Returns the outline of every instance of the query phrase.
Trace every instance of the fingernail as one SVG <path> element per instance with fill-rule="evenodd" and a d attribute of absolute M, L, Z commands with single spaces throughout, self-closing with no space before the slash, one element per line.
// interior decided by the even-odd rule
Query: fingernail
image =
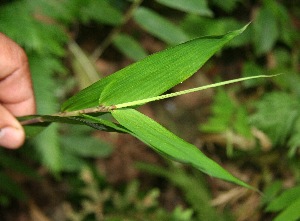
<path fill-rule="evenodd" d="M 1 146 L 13 149 L 20 147 L 23 143 L 25 138 L 24 131 L 21 129 L 16 128 L 12 127 L 6 127 L 0 129 L 0 146 Z"/>

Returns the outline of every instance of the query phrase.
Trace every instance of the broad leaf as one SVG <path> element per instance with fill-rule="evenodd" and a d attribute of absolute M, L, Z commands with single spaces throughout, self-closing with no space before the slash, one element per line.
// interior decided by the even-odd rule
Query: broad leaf
<path fill-rule="evenodd" d="M 148 117 L 133 109 L 123 109 L 119 110 L 113 110 L 112 114 L 116 119 L 119 123 L 129 130 L 131 134 L 150 146 L 156 151 L 163 155 L 180 162 L 190 164 L 196 168 L 211 176 L 232 182 L 245 187 L 251 188 L 249 185 L 241 181 L 232 175 L 212 160 L 204 155 L 198 148 L 193 145 L 188 143 L 182 139 L 178 137 L 156 122 Z"/>
<path fill-rule="evenodd" d="M 241 29 L 220 36 L 200 37 L 182 44 L 175 46 L 154 54 L 119 71 L 93 84 L 72 97 L 62 105 L 62 111 L 71 111 L 98 106 L 99 104 L 108 105 L 113 105 L 138 100 L 160 95 L 174 86 L 190 77 L 215 53 L 230 40 L 244 31 L 246 26 Z"/>

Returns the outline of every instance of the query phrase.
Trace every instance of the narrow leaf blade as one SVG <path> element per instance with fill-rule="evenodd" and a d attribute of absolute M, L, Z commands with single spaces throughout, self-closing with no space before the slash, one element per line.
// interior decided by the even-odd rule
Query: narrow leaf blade
<path fill-rule="evenodd" d="M 212 11 L 208 8 L 207 1 L 205 0 L 155 0 L 158 2 L 164 5 L 180 10 L 190 13 L 205 16 L 211 16 L 213 15 Z"/>
<path fill-rule="evenodd" d="M 189 38 L 180 28 L 155 12 L 147 8 L 141 7 L 139 7 L 135 12 L 133 17 L 134 17 L 135 22 L 137 22 L 140 26 L 153 35 L 166 42 L 167 43 L 172 45 L 181 43 L 188 40 Z"/>
<path fill-rule="evenodd" d="M 201 37 L 151 55 L 142 60 L 131 65 L 95 83 L 73 96 L 62 105 L 62 111 L 71 111 L 98 106 L 99 104 L 108 105 L 113 105 L 147 98 L 159 95 L 193 75 L 208 59 L 228 42 L 245 30 L 247 26 L 242 27 L 244 28 L 219 36 Z"/>
<path fill-rule="evenodd" d="M 182 139 L 178 137 L 156 122 L 144 115 L 137 111 L 133 109 L 112 110 L 112 114 L 119 123 L 131 131 L 131 134 L 144 142 L 161 154 L 177 161 L 190 164 L 196 168 L 211 176 L 235 183 L 244 187 L 251 188 L 249 185 L 238 179 L 232 175 L 212 160 L 204 155 L 200 150 L 193 145 L 188 143 Z"/>
<path fill-rule="evenodd" d="M 147 53 L 134 38 L 129 35 L 124 34 L 120 34 L 115 38 L 113 42 L 114 46 L 120 50 L 123 54 L 132 59 L 135 61 L 141 60 L 147 56 Z"/>
<path fill-rule="evenodd" d="M 206 61 L 227 42 L 242 32 L 245 29 L 241 29 L 222 36 L 204 37 L 193 40 L 168 49 L 148 57 L 130 66 L 119 71 L 118 74 L 110 84 L 105 87 L 100 97 L 99 103 L 105 105 L 114 105 L 143 99 L 159 95 L 193 75 Z"/>

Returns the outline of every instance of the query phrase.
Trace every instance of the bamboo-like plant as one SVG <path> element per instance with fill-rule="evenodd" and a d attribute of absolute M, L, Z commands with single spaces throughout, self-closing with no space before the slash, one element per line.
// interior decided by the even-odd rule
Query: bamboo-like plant
<path fill-rule="evenodd" d="M 189 164 L 198 169 L 211 176 L 225 180 L 245 187 L 252 188 L 251 186 L 240 180 L 232 175 L 218 164 L 203 154 L 198 148 L 178 137 L 156 122 L 138 111 L 135 108 L 146 103 L 214 87 L 255 78 L 270 77 L 269 75 L 262 75 L 226 81 L 210 85 L 164 95 L 160 95 L 190 77 L 212 56 L 228 42 L 243 32 L 247 27 L 247 25 L 242 28 L 228 33 L 221 36 L 210 36 L 197 38 L 167 49 L 149 56 L 107 77 L 102 79 L 76 94 L 68 100 L 62 105 L 60 113 L 49 115 L 43 115 L 27 116 L 19 119 L 24 126 L 28 137 L 32 135 L 42 127 L 49 125 L 52 122 L 59 122 L 77 124 L 84 124 L 103 131 L 111 131 L 131 134 L 145 143 L 153 149 L 164 156 L 180 162 Z M 103 118 L 104 115 L 111 115 L 118 123 Z"/>

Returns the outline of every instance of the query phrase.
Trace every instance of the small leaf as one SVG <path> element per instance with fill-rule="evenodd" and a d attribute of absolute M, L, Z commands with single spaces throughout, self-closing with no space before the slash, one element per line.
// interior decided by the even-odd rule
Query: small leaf
<path fill-rule="evenodd" d="M 146 57 L 147 55 L 147 53 L 145 51 L 135 39 L 128 35 L 123 34 L 119 34 L 114 40 L 113 43 L 122 53 L 135 61 L 140 60 Z"/>
<path fill-rule="evenodd" d="M 118 122 L 129 130 L 131 134 L 150 146 L 156 151 L 161 154 L 167 157 L 180 162 L 190 164 L 196 168 L 209 175 L 218 178 L 249 188 L 251 188 L 249 185 L 243 182 L 232 175 L 215 162 L 204 155 L 198 148 L 193 145 L 188 143 L 175 135 L 166 129 L 156 122 L 144 115 L 133 109 L 124 109 L 120 110 L 113 110 L 112 113 L 113 117 L 115 117 Z"/>
<path fill-rule="evenodd" d="M 161 16 L 153 11 L 149 9 L 143 7 L 139 7 L 135 12 L 134 14 L 134 18 L 135 22 L 139 24 L 140 26 L 153 35 L 166 42 L 167 43 L 172 45 L 181 43 L 185 41 L 189 40 L 189 37 L 177 26 Z"/>
<path fill-rule="evenodd" d="M 212 11 L 208 8 L 206 0 L 155 0 L 159 3 L 170 7 L 173 8 L 184 11 L 188 13 L 191 13 L 204 16 L 211 16 L 213 15 Z"/>

